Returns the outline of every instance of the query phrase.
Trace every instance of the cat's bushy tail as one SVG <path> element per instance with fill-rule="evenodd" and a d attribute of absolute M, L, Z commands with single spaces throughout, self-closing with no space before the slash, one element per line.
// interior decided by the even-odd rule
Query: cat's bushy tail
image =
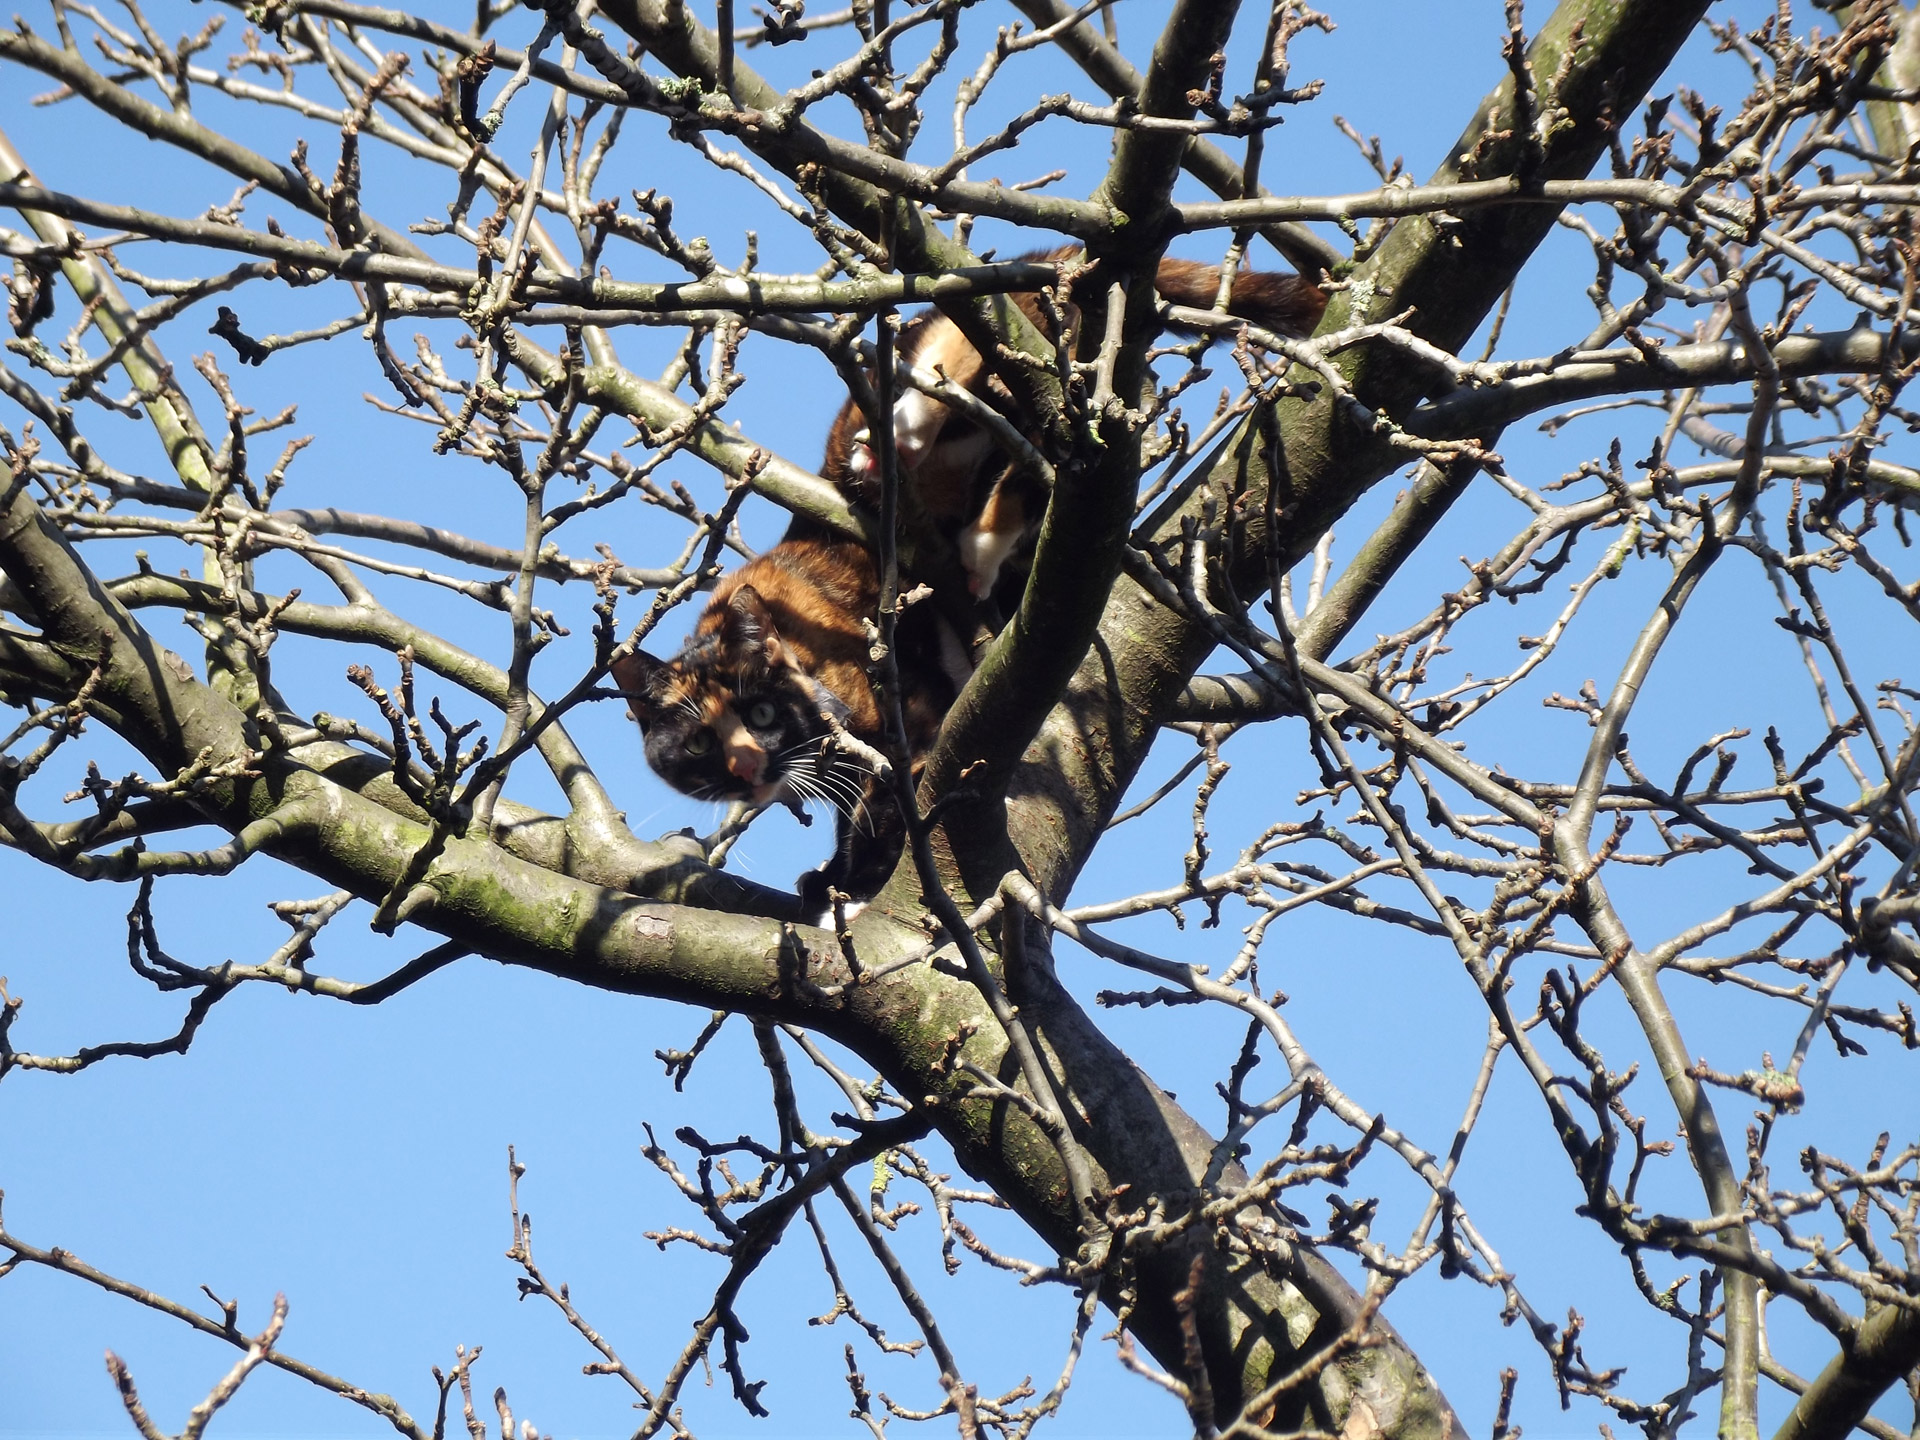
<path fill-rule="evenodd" d="M 1314 282 L 1297 273 L 1243 270 L 1236 272 L 1227 308 L 1230 313 L 1274 333 L 1295 337 L 1311 334 L 1324 309 L 1327 297 Z M 1219 289 L 1219 265 L 1204 262 L 1171 258 L 1161 260 L 1154 283 L 1161 297 L 1174 305 L 1205 310 L 1214 309 Z"/>

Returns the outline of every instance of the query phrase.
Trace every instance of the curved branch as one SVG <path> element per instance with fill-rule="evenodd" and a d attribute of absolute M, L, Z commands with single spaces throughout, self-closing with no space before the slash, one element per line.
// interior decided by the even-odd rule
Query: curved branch
<path fill-rule="evenodd" d="M 831 312 L 852 313 L 925 302 L 939 302 L 1039 288 L 1055 281 L 1053 266 L 1028 262 L 965 265 L 935 273 L 907 273 L 828 282 L 809 276 L 725 275 L 684 282 L 638 282 L 578 277 L 535 267 L 526 277 L 524 295 L 583 307 L 652 312 L 671 317 L 719 310 L 747 314 Z M 478 271 L 437 263 L 425 257 L 337 247 L 211 221 L 186 219 L 132 207 L 109 204 L 29 184 L 0 183 L 0 206 L 88 222 L 153 238 L 259 256 L 302 271 L 412 285 L 448 293 L 456 306 L 481 279 Z"/>
<path fill-rule="evenodd" d="M 1598 396 L 1751 382 L 1760 371 L 1745 342 L 1735 339 L 1641 351 L 1630 347 L 1518 364 L 1540 370 L 1480 387 L 1460 389 L 1412 408 L 1403 421 L 1406 430 L 1425 438 L 1444 439 L 1473 435 L 1544 409 Z M 1920 353 L 1920 337 L 1905 329 L 1894 353 L 1889 354 L 1887 334 L 1861 325 L 1848 330 L 1789 335 L 1772 348 L 1780 376 L 1792 378 L 1822 374 L 1875 373 L 1887 365 L 1907 363 Z"/>
<path fill-rule="evenodd" d="M 1774 1440 L 1843 1440 L 1866 1421 L 1873 1405 L 1890 1387 L 1906 1378 L 1920 1358 L 1920 1315 L 1902 1306 L 1886 1305 L 1867 1317 L 1841 1352 L 1812 1380 L 1774 1436 Z"/>

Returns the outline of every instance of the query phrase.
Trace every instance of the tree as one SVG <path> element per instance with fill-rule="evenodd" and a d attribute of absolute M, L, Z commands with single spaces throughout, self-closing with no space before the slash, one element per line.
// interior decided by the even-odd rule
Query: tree
<path fill-rule="evenodd" d="M 38 866 L 131 887 L 130 957 L 143 980 L 189 999 L 176 1035 L 36 1053 L 17 996 L 0 1017 L 0 1070 L 64 1073 L 186 1050 L 231 995 L 263 986 L 375 1006 L 467 955 L 714 1012 L 698 1043 L 661 1056 L 684 1079 L 728 1015 L 750 1027 L 775 1100 L 766 1137 L 647 1144 L 701 1225 L 661 1234 L 722 1256 L 725 1272 L 678 1357 L 622 1358 L 536 1264 L 516 1199 L 512 1257 L 638 1397 L 641 1434 L 681 1430 L 685 1382 L 712 1362 L 745 1412 L 764 1412 L 738 1298 L 770 1251 L 805 1226 L 819 1236 L 839 1314 L 859 1314 L 830 1257 L 827 1211 L 879 1259 L 962 1433 L 1024 1434 L 1055 1411 L 1104 1305 L 1128 1367 L 1181 1400 L 1196 1433 L 1445 1436 L 1461 1422 L 1382 1307 L 1410 1275 L 1437 1270 L 1457 1306 L 1486 1287 L 1537 1346 L 1555 1388 L 1662 1437 L 1714 1403 L 1722 1436 L 1897 1434 L 1868 1410 L 1920 1362 L 1913 1146 L 1824 1140 L 1797 1119 L 1818 1069 L 1830 1109 L 1899 1117 L 1878 1051 L 1918 1045 L 1913 693 L 1877 638 L 1920 612 L 1897 558 L 1920 473 L 1897 459 L 1913 340 L 1920 29 L 1890 0 L 1795 19 L 1787 6 L 1712 22 L 1706 0 L 1566 0 L 1534 30 L 1509 0 L 1501 65 L 1438 172 L 1419 185 L 1349 126 L 1380 185 L 1351 195 L 1291 196 L 1264 152 L 1319 88 L 1292 85 L 1292 46 L 1327 20 L 1293 0 L 1242 18 L 1223 0 L 1173 0 L 1142 68 L 1123 58 L 1112 9 L 1016 0 L 1026 34 L 962 0 L 703 17 L 670 0 L 481 6 L 471 26 L 338 0 L 246 5 L 243 44 L 215 66 L 222 12 L 180 42 L 134 0 L 113 15 L 70 1 L 0 37 L 9 85 L 167 148 L 185 196 L 237 181 L 226 204 L 134 205 L 0 145 L 11 279 L 0 687 L 21 718 L 4 745 L 0 821 L 16 896 Z M 654 841 L 635 834 L 599 776 L 636 762 L 578 745 L 567 727 L 617 707 L 607 665 L 699 595 L 782 509 L 867 540 L 881 559 L 876 671 L 909 586 L 954 571 L 891 474 L 877 515 L 757 438 L 749 375 L 816 355 L 874 418 L 902 385 L 962 403 L 942 376 L 895 364 L 895 319 L 931 302 L 974 339 L 1023 421 L 1004 441 L 1052 492 L 1024 595 L 947 718 L 915 789 L 897 744 L 889 773 L 911 844 L 873 905 L 814 929 L 791 893 L 724 868 L 752 813 Z M 1455 1135 L 1417 1137 L 1368 1105 L 1369 1074 L 1321 1069 L 1260 964 L 1317 908 L 1413 936 L 1485 1005 L 1478 1077 Z M 1583 1352 L 1582 1320 L 1543 1313 L 1455 1186 L 1496 1072 L 1532 1091 L 1528 1168 L 1564 1161 L 1579 1200 L 1561 1223 L 1614 1246 L 1682 1378 L 1645 1390 Z M 260 439 L 297 422 L 249 406 L 250 387 L 323 345 L 334 377 L 355 337 L 382 376 L 375 411 L 426 423 L 437 465 L 511 500 L 507 529 L 337 509 L 299 469 L 303 434 L 263 468 Z M 1058 1380 L 995 1398 L 966 1375 L 891 1232 L 932 1222 L 947 1246 L 1075 1296 L 1074 1336 Z M 153 898 L 173 876 L 221 876 L 266 856 L 335 888 L 278 910 L 292 933 L 269 957 L 203 966 L 164 949 Z M 1169 315 L 1143 277 L 1176 241 L 1236 267 L 1263 242 L 1330 295 L 1313 337 L 1274 336 L 1212 311 Z M 1098 1003 L 1163 1019 L 1216 1010 L 1241 1039 L 1212 1057 L 1226 1123 L 1203 1125 L 1095 1020 L 1057 960 L 1086 953 L 1137 978 Z M 259 1335 L 89 1267 L 36 1237 L 0 1232 L 9 1267 L 48 1267 L 159 1308 L 243 1352 L 186 1426 L 190 1435 L 263 1363 L 331 1388 L 412 1436 L 443 1429 L 279 1349 L 283 1307 Z M 764 242 L 693 239 L 666 194 L 611 185 L 626 157 L 667 140 L 710 166 L 782 227 Z M 1159 881 L 1122 900 L 1072 903 L 1104 840 L 1199 777 Z M 1678 666 L 1709 607 L 1739 727 L 1628 738 Z M 321 939 L 342 915 L 433 944 L 369 983 L 326 974 Z M 1085 264 L 1096 279 L 1070 355 L 1005 302 Z M 1163 339 L 1168 319 L 1225 337 L 1242 384 L 1204 423 L 1179 418 L 1203 348 Z M 1229 771 L 1307 776 L 1297 804 L 1252 791 L 1261 819 L 1235 860 L 1215 857 Z M 980 167 L 1095 138 L 1112 146 L 1099 174 L 982 181 Z M 1034 46 L 1066 56 L 1107 99 L 1007 96 Z M 1420 1191 L 1404 1244 L 1377 1237 L 1378 1201 L 1314 1195 L 1374 1183 Z M 1007 1206 L 1043 1261 L 1001 1254 L 955 1209 Z M 1465 518 L 1497 537 L 1451 582 L 1428 556 Z M 976 221 L 1003 251 L 1073 240 L 1081 260 L 1007 262 L 970 248 Z M 1517 421 L 1590 442 L 1555 480 Z M 1663 75 L 1696 37 L 1721 53 L 1698 93 Z M 1165 922 L 1246 925 L 1209 963 Z M 1558 753 L 1508 713 L 1532 697 L 1565 714 Z M 876 1435 L 902 1408 L 876 1402 L 847 1348 L 854 1409 Z M 618 515 L 646 554 L 579 555 Z M 1335 571 L 1334 524 L 1371 513 L 1370 532 Z M 153 627 L 172 613 L 205 643 L 189 660 Z M 1535 354 L 1494 360 L 1510 305 Z M 1555 234 L 1586 248 L 1587 291 L 1548 247 Z M 1531 611 L 1515 662 L 1494 599 Z M 923 1195 L 932 1219 L 887 1207 L 888 1176 Z M 1810 1323 L 1776 1354 L 1765 1307 Z M 951 92 L 954 147 L 919 132 Z M 198 554 L 173 575 L 127 540 Z M 255 140 L 282 122 L 302 137 L 283 160 Z M 1540 695 L 1564 665 L 1600 683 Z M 115 1361 L 129 1415 L 159 1434 Z M 940 1146 L 986 1191 L 955 1186 Z M 1811 691 L 1776 685 L 1785 654 Z M 439 1398 L 472 1381 L 463 1352 Z"/>

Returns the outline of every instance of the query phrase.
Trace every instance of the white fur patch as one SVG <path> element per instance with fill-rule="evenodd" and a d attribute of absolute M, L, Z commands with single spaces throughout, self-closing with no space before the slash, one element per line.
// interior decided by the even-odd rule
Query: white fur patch
<path fill-rule="evenodd" d="M 947 418 L 946 406 L 917 391 L 911 391 L 897 400 L 893 412 L 895 449 L 900 463 L 904 468 L 913 469 L 931 449 Z"/>
<path fill-rule="evenodd" d="M 835 915 L 830 907 L 819 915 L 810 918 L 808 923 L 817 928 L 833 931 L 835 927 Z M 867 907 L 867 902 L 848 902 L 844 908 L 845 919 L 850 923 Z"/>
<path fill-rule="evenodd" d="M 983 529 L 976 525 L 968 528 L 958 539 L 957 546 L 962 563 L 968 574 L 970 590 L 977 596 L 986 596 L 992 592 L 1001 569 L 1019 543 L 1022 533 L 1018 530 L 999 532 Z"/>

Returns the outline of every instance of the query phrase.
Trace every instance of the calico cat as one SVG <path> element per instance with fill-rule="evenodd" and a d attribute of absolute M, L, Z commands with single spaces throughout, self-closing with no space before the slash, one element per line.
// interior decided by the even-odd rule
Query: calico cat
<path fill-rule="evenodd" d="M 925 514 L 953 540 L 973 595 L 985 601 L 999 589 L 1004 565 L 1033 537 L 1046 502 L 1045 491 L 1025 469 L 1000 453 L 985 428 L 923 392 L 905 388 L 893 407 L 894 446 L 900 470 Z M 985 361 L 952 320 L 932 310 L 904 326 L 896 352 L 904 363 L 939 373 L 1018 421 L 1005 388 L 993 380 Z M 1241 270 L 1234 275 L 1226 310 L 1269 331 L 1294 337 L 1312 332 L 1327 299 L 1316 284 L 1297 274 Z M 822 473 L 850 496 L 872 504 L 877 497 L 878 475 L 864 416 L 850 400 L 843 406 L 830 433 Z M 1161 260 L 1154 277 L 1156 293 L 1172 304 L 1211 311 L 1219 297 L 1219 265 L 1170 258 Z M 1052 317 L 1033 292 L 1011 297 L 1041 332 L 1054 339 Z M 1077 246 L 1018 257 L 1025 262 L 1057 262 L 1078 255 Z M 1079 309 L 1070 298 L 1062 313 L 1069 334 L 1078 325 Z"/>
<path fill-rule="evenodd" d="M 639 652 L 613 664 L 613 675 L 642 731 L 647 762 L 670 785 L 699 799 L 767 804 L 783 798 L 824 799 L 839 812 L 834 858 L 800 879 L 801 896 L 817 916 L 832 886 L 864 902 L 886 881 L 901 853 L 905 833 L 896 808 L 864 765 L 832 742 L 836 724 L 865 745 L 883 747 L 886 727 L 872 678 L 866 623 L 876 615 L 880 590 L 876 556 L 864 546 L 797 516 L 782 541 L 720 582 L 682 651 L 667 661 Z M 908 500 L 958 548 L 971 594 L 908 606 L 900 615 L 894 650 L 909 757 L 916 770 L 971 669 L 969 651 L 942 612 L 966 610 L 1014 582 L 1005 565 L 1036 528 L 1046 500 L 1038 485 L 998 451 L 986 430 L 917 391 L 907 391 L 893 407 L 896 452 Z M 953 322 L 934 311 L 904 328 L 898 354 L 921 368 L 934 368 L 1019 421 L 1006 394 L 992 385 L 986 364 Z M 1319 288 L 1295 275 L 1242 272 L 1235 277 L 1230 311 L 1270 329 L 1296 335 L 1311 329 L 1325 302 Z M 855 502 L 877 509 L 878 477 L 860 412 L 849 400 L 833 423 L 821 472 Z M 1156 289 L 1172 302 L 1210 309 L 1218 295 L 1218 266 L 1166 259 L 1155 274 Z M 1037 296 L 1011 297 L 1044 332 L 1052 325 Z M 1031 257 L 1055 261 L 1076 253 L 1070 248 Z M 1067 306 L 1066 325 L 1078 323 L 1078 307 Z"/>
<path fill-rule="evenodd" d="M 824 800 L 839 812 L 835 858 L 801 881 L 814 912 L 824 909 L 829 884 L 864 899 L 880 887 L 898 857 L 903 837 L 896 809 L 877 789 L 866 767 L 832 742 L 833 724 L 876 749 L 885 743 L 885 721 L 870 673 L 870 644 L 863 623 L 877 613 L 880 586 L 873 554 L 864 546 L 798 521 L 781 542 L 720 582 L 680 655 L 664 661 L 640 651 L 614 664 L 612 673 L 641 729 L 649 765 L 672 786 L 699 799 L 767 804 L 779 799 Z M 901 706 L 909 752 L 916 759 L 930 748 L 941 721 L 970 671 L 956 639 L 930 607 L 915 604 L 903 610 L 894 636 Z"/>

